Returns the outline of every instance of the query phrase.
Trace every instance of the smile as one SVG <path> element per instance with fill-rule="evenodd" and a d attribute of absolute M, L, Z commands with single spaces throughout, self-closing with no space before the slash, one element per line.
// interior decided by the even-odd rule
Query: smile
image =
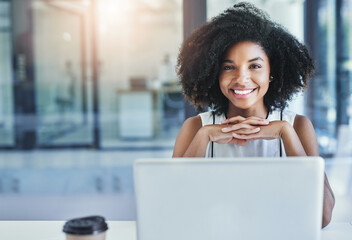
<path fill-rule="evenodd" d="M 246 95 L 251 93 L 257 89 L 255 88 L 253 89 L 240 90 L 236 89 L 231 89 L 231 91 L 238 95 Z"/>

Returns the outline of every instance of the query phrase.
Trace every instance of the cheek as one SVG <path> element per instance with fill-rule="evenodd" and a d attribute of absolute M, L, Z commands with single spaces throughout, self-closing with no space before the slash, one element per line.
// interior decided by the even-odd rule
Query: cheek
<path fill-rule="evenodd" d="M 219 87 L 222 93 L 224 93 L 225 86 L 224 81 L 220 80 L 219 81 Z"/>
<path fill-rule="evenodd" d="M 269 85 L 269 77 L 271 77 L 267 74 L 265 73 L 263 74 L 259 74 L 255 77 L 257 78 L 257 83 L 262 87 L 268 87 Z"/>
<path fill-rule="evenodd" d="M 261 91 L 263 96 L 265 96 L 267 94 L 269 87 L 269 83 L 267 82 L 268 83 L 263 83 L 261 86 Z"/>
<path fill-rule="evenodd" d="M 220 75 L 219 78 L 219 85 L 221 89 L 226 86 L 228 82 L 226 78 L 227 77 L 225 77 L 222 75 Z"/>
<path fill-rule="evenodd" d="M 260 83 L 261 88 L 266 91 L 268 90 L 269 86 L 269 82 L 268 81 L 264 81 Z"/>
<path fill-rule="evenodd" d="M 219 75 L 219 83 L 225 85 L 231 83 L 232 79 L 233 81 L 233 76 L 230 74 L 223 73 Z"/>

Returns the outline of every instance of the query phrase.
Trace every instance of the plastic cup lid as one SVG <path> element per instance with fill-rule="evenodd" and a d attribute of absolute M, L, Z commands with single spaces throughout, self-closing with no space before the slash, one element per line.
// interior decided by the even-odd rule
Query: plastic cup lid
<path fill-rule="evenodd" d="M 72 219 L 66 222 L 63 228 L 63 232 L 74 235 L 93 235 L 101 233 L 107 230 L 108 226 L 106 222 L 105 223 L 105 218 L 100 216 L 87 216 L 89 217 L 78 218 Z"/>

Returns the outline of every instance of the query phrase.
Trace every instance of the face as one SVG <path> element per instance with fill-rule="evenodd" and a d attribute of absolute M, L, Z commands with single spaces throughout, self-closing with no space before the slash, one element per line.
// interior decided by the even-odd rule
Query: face
<path fill-rule="evenodd" d="M 222 63 L 219 78 L 219 83 L 221 91 L 230 102 L 228 106 L 243 110 L 252 110 L 258 108 L 265 108 L 264 103 L 264 98 L 269 86 L 270 68 L 269 59 L 261 46 L 253 42 L 241 42 L 234 45 L 228 50 Z"/>

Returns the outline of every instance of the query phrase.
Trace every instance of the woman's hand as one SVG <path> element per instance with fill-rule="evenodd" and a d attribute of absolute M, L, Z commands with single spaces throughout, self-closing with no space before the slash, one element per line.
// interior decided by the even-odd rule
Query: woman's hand
<path fill-rule="evenodd" d="M 260 139 L 270 140 L 273 139 L 278 139 L 282 137 L 283 131 L 287 128 L 293 128 L 285 121 L 272 121 L 265 125 L 260 126 L 258 131 L 255 133 L 246 133 L 242 131 L 232 130 L 231 132 L 233 137 L 237 139 L 240 139 L 250 141 Z M 223 132 L 227 132 L 230 130 L 226 128 L 225 128 L 221 130 L 225 131 Z"/>
<path fill-rule="evenodd" d="M 254 140 L 254 135 L 257 136 L 260 134 L 262 128 L 269 125 L 270 124 L 269 120 L 261 118 L 255 117 L 253 117 L 245 118 L 241 116 L 237 116 L 225 120 L 221 122 L 221 123 L 223 127 L 221 130 L 225 133 L 231 133 L 233 139 L 237 141 L 242 140 Z M 227 124 L 226 127 L 225 126 L 224 128 L 225 124 Z"/>
<path fill-rule="evenodd" d="M 196 116 L 190 118 L 185 121 L 177 137 L 174 148 L 173 157 L 204 157 L 209 141 L 211 141 L 222 144 L 227 144 L 246 145 L 247 141 L 246 139 L 233 138 L 232 131 L 237 131 L 238 134 L 254 134 L 261 130 L 258 126 L 266 125 L 270 122 L 261 119 L 252 117 L 247 119 L 240 116 L 225 120 L 222 124 L 218 124 L 202 126 L 202 122 L 200 116 Z M 233 128 L 229 131 L 222 131 L 224 127 Z"/>
<path fill-rule="evenodd" d="M 241 116 L 236 116 L 225 120 L 220 123 L 223 124 L 232 124 L 243 123 L 255 125 L 265 125 L 269 124 L 269 120 L 257 117 L 250 117 L 246 118 Z"/>
<path fill-rule="evenodd" d="M 223 132 L 222 130 L 224 126 L 225 125 L 214 124 L 216 125 L 209 125 L 205 126 L 200 130 L 206 132 L 205 135 L 209 137 L 209 141 L 212 141 L 221 144 L 234 144 L 243 146 L 246 145 L 247 140 L 234 138 L 232 134 L 232 132 Z M 243 124 L 241 127 L 241 132 L 244 132 L 248 134 L 253 134 L 259 131 L 260 130 L 259 128 L 248 125 Z"/>
<path fill-rule="evenodd" d="M 270 124 L 268 120 L 254 117 L 246 118 L 238 116 L 232 118 L 224 120 L 219 126 L 218 124 L 212 125 L 208 125 L 203 127 L 202 131 L 205 132 L 204 134 L 209 137 L 209 141 L 212 141 L 221 144 L 234 144 L 243 146 L 246 145 L 247 140 L 234 137 L 233 133 L 249 135 L 257 133 L 261 130 L 258 126 Z M 224 126 L 226 126 L 225 130 L 224 132 Z"/>

